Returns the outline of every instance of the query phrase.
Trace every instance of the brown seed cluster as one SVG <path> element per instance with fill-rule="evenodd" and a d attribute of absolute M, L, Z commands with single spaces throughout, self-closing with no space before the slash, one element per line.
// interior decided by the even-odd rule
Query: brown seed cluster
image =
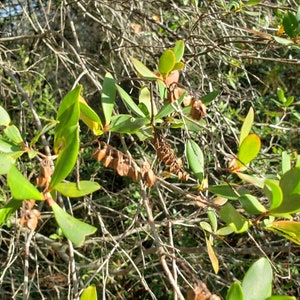
<path fill-rule="evenodd" d="M 117 171 L 120 176 L 128 176 L 134 181 L 138 181 L 139 178 L 142 178 L 146 185 L 150 187 L 155 183 L 156 177 L 153 171 L 148 163 L 144 162 L 141 167 L 137 166 L 129 156 L 119 151 L 115 148 L 109 145 L 102 141 L 101 141 L 97 150 L 93 153 L 93 157 L 97 159 L 98 161 L 102 162 L 104 166 L 113 169 Z"/>
<path fill-rule="evenodd" d="M 176 156 L 176 155 L 170 144 L 167 141 L 162 135 L 159 130 L 155 130 L 154 133 L 153 145 L 154 145 L 158 158 L 162 160 L 163 161 L 165 165 L 170 167 L 170 172 L 178 176 L 179 179 L 182 180 L 187 181 L 189 178 L 189 174 L 184 170 L 182 160 Z"/>
<path fill-rule="evenodd" d="M 35 200 L 24 200 L 22 206 L 21 211 L 21 215 L 20 222 L 21 226 L 29 228 L 31 230 L 35 230 L 37 226 L 39 217 L 40 217 L 40 213 L 37 209 L 33 209 L 33 208 L 35 204 Z"/>

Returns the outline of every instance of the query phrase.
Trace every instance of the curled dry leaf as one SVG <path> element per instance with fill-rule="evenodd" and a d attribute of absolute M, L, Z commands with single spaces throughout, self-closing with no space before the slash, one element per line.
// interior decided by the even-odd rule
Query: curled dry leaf
<path fill-rule="evenodd" d="M 202 102 L 201 100 L 195 100 L 197 99 L 193 97 L 191 101 L 191 108 L 190 115 L 193 119 L 198 120 L 202 119 L 206 114 L 206 107 Z"/>
<path fill-rule="evenodd" d="M 39 175 L 36 179 L 36 185 L 40 187 L 46 186 L 47 187 L 49 185 L 53 171 L 51 166 L 52 162 L 49 158 L 45 158 L 45 159 L 41 161 L 40 166 L 40 170 Z"/>
<path fill-rule="evenodd" d="M 104 142 L 100 142 L 99 147 L 93 154 L 93 157 L 104 164 L 104 166 L 115 170 L 121 176 L 129 176 L 133 181 L 137 181 L 140 177 L 143 179 L 147 186 L 151 187 L 154 183 L 156 181 L 156 177 L 149 164 L 144 163 L 141 168 L 136 165 L 130 157 Z"/>
<path fill-rule="evenodd" d="M 162 160 L 166 166 L 170 166 L 170 172 L 178 176 L 179 179 L 182 180 L 187 181 L 189 178 L 189 174 L 184 170 L 182 161 L 178 158 L 177 157 L 174 151 L 171 146 L 162 135 L 158 130 L 155 130 L 154 135 L 153 144 L 157 154 L 158 158 Z"/>

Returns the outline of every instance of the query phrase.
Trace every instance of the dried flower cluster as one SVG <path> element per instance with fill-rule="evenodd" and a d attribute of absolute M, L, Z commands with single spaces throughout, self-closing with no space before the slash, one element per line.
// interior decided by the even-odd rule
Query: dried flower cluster
<path fill-rule="evenodd" d="M 158 158 L 162 160 L 163 161 L 165 165 L 170 167 L 170 172 L 173 174 L 177 175 L 180 180 L 182 180 L 187 181 L 189 178 L 189 174 L 184 170 L 182 160 L 176 156 L 171 146 L 163 136 L 159 130 L 155 130 L 154 133 L 153 145 L 154 145 Z"/>
<path fill-rule="evenodd" d="M 26 200 L 22 202 L 21 215 L 20 222 L 21 226 L 29 228 L 31 230 L 35 230 L 37 226 L 39 217 L 40 217 L 40 213 L 37 209 L 33 209 L 33 208 L 35 204 L 35 200 Z"/>
<path fill-rule="evenodd" d="M 147 186 L 151 187 L 156 181 L 156 177 L 149 164 L 145 162 L 140 166 L 142 167 L 137 166 L 129 156 L 119 151 L 118 150 L 102 141 L 101 141 L 97 150 L 93 153 L 93 157 L 104 164 L 105 167 L 111 168 L 117 171 L 120 176 L 129 176 L 133 181 L 137 181 L 140 177 L 143 179 Z"/>

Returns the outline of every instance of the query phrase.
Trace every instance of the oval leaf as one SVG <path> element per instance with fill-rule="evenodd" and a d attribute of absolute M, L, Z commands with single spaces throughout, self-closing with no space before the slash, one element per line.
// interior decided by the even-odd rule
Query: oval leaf
<path fill-rule="evenodd" d="M 0 226 L 2 226 L 11 215 L 22 205 L 22 201 L 16 200 L 17 199 L 12 199 L 0 209 Z"/>
<path fill-rule="evenodd" d="M 254 111 L 252 107 L 251 106 L 246 117 L 244 121 L 241 129 L 239 141 L 239 145 L 241 145 L 243 141 L 249 134 L 251 130 L 253 124 L 254 118 Z"/>
<path fill-rule="evenodd" d="M 83 222 L 73 217 L 67 213 L 55 202 L 51 199 L 50 198 L 49 203 L 52 209 L 57 223 L 61 229 L 65 237 L 71 241 L 75 246 L 79 246 L 83 244 L 86 236 L 92 234 L 96 232 L 97 228 Z"/>
<path fill-rule="evenodd" d="M 275 209 L 281 205 L 283 198 L 282 190 L 281 189 L 278 181 L 269 179 L 266 179 L 264 183 L 264 191 L 266 195 L 270 202 L 270 206 L 269 210 L 271 211 Z"/>
<path fill-rule="evenodd" d="M 68 182 L 64 182 L 58 183 L 55 187 L 55 189 L 65 196 L 72 198 L 79 197 L 83 197 L 81 196 L 87 195 L 96 191 L 100 189 L 100 185 L 98 183 L 91 181 L 79 181 L 79 183 Z"/>
<path fill-rule="evenodd" d="M 116 97 L 116 89 L 115 82 L 111 74 L 110 73 L 106 73 L 103 83 L 103 86 L 101 96 L 101 102 L 104 116 L 105 120 L 105 125 L 108 125 L 110 122 Z"/>
<path fill-rule="evenodd" d="M 186 153 L 189 165 L 189 166 L 197 178 L 201 181 L 204 179 L 204 157 L 201 149 L 200 148 L 193 140 L 189 139 L 186 144 Z"/>
<path fill-rule="evenodd" d="M 80 300 L 96 300 L 98 299 L 97 294 L 97 293 L 95 285 L 91 285 L 87 287 L 83 292 L 80 297 Z"/>
<path fill-rule="evenodd" d="M 247 190 L 237 185 L 219 184 L 221 185 L 209 186 L 208 189 L 209 191 L 214 194 L 223 198 L 233 200 L 237 200 L 240 196 L 241 195 L 249 193 Z"/>
<path fill-rule="evenodd" d="M 145 78 L 150 80 L 154 80 L 158 79 L 158 76 L 144 65 L 143 63 L 138 60 L 134 58 L 131 58 L 131 60 L 135 68 L 139 75 Z"/>
<path fill-rule="evenodd" d="M 271 296 L 272 286 L 272 282 L 273 274 L 271 266 L 269 262 L 266 258 L 262 258 L 257 261 L 253 263 L 246 273 L 243 279 L 242 284 L 242 288 L 244 296 L 244 300 L 264 300 Z M 259 285 L 257 283 L 259 279 Z"/>
<path fill-rule="evenodd" d="M 169 74 L 173 69 L 174 66 L 176 62 L 175 55 L 173 51 L 174 50 L 168 49 L 166 51 L 165 50 L 161 56 L 160 55 L 158 66 L 158 72 L 159 70 L 160 74 L 165 75 Z"/>
<path fill-rule="evenodd" d="M 18 145 L 19 144 L 23 143 L 23 140 L 19 130 L 15 125 L 10 125 L 4 129 L 4 133 L 10 141 Z"/>
<path fill-rule="evenodd" d="M 8 185 L 11 191 L 12 197 L 18 200 L 32 199 L 37 200 L 44 200 L 44 198 L 42 194 L 36 189 L 34 185 L 30 183 L 30 181 L 23 176 L 14 165 L 11 165 L 11 166 L 8 172 L 7 177 Z"/>
<path fill-rule="evenodd" d="M 0 126 L 5 126 L 5 127 L 9 125 L 11 121 L 10 117 L 6 110 L 1 106 L 0 107 Z"/>
<path fill-rule="evenodd" d="M 261 204 L 255 196 L 249 194 L 245 194 L 245 195 L 240 196 L 239 200 L 244 210 L 250 214 L 260 214 L 266 212 L 266 211 L 265 207 Z"/>
<path fill-rule="evenodd" d="M 226 300 L 244 300 L 243 291 L 241 286 L 239 282 L 234 282 L 230 287 L 228 291 L 227 290 Z"/>
<path fill-rule="evenodd" d="M 182 59 L 184 52 L 185 45 L 183 40 L 178 40 L 178 42 L 177 40 L 173 49 L 172 49 L 175 55 L 176 63 L 180 62 Z"/>
<path fill-rule="evenodd" d="M 130 115 L 126 115 L 121 114 L 114 116 L 111 121 L 111 124 L 109 130 L 113 132 L 131 134 L 135 133 L 141 129 L 145 124 L 149 123 L 149 119 L 147 118 L 134 118 Z"/>
<path fill-rule="evenodd" d="M 244 139 L 240 146 L 239 151 L 237 156 L 238 158 L 237 165 L 238 163 L 238 168 L 241 168 L 245 166 L 253 160 L 258 154 L 260 150 L 261 146 L 261 142 L 259 137 L 255 134 L 251 134 L 244 138 Z"/>

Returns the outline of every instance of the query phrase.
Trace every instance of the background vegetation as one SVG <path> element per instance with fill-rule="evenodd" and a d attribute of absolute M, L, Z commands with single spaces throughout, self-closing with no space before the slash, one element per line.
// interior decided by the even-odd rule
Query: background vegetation
<path fill-rule="evenodd" d="M 189 136 L 202 148 L 208 185 L 237 184 L 249 189 L 263 204 L 267 201 L 261 191 L 228 171 L 228 163 L 238 150 L 238 136 L 245 117 L 251 106 L 256 114 L 253 130 L 262 140 L 262 148 L 259 155 L 251 165 L 251 173 L 262 176 L 281 173 L 281 157 L 284 150 L 295 159 L 300 147 L 299 132 L 300 86 L 299 77 L 300 31 L 293 36 L 282 30 L 284 16 L 289 12 L 296 15 L 299 3 L 291 0 L 271 1 L 199 1 L 195 0 L 149 1 L 49 1 L 7 1 L 0 3 L 0 57 L 1 103 L 28 142 L 46 125 L 55 119 L 61 99 L 78 83 L 83 84 L 83 95 L 93 109 L 102 116 L 100 97 L 104 76 L 108 71 L 136 102 L 144 81 L 131 79 L 137 76 L 131 57 L 138 59 L 152 70 L 157 70 L 157 63 L 162 52 L 180 40 L 185 42 L 184 66 L 179 83 L 200 98 L 212 92 L 220 91 L 219 95 L 207 106 L 207 114 L 196 131 L 166 126 L 163 134 L 189 171 L 184 146 Z M 222 237 L 214 236 L 214 247 L 220 266 L 217 275 L 213 270 L 206 246 L 207 233 L 199 224 L 208 220 L 208 206 L 199 207 L 195 200 L 199 194 L 212 204 L 216 196 L 205 189 L 199 192 L 195 176 L 186 182 L 168 173 L 168 168 L 158 160 L 152 144 L 148 141 L 138 141 L 134 135 L 112 134 L 101 136 L 102 140 L 138 160 L 142 158 L 150 162 L 158 180 L 152 188 L 147 188 L 127 177 L 120 177 L 115 170 L 106 168 L 91 156 L 98 145 L 91 146 L 94 134 L 81 123 L 81 151 L 76 167 L 67 180 L 75 181 L 79 179 L 96 181 L 102 186 L 99 191 L 78 199 L 59 198 L 59 204 L 75 216 L 98 228 L 97 232 L 87 238 L 82 246 L 77 248 L 65 239 L 54 220 L 52 211 L 40 204 L 41 216 L 35 234 L 19 225 L 20 211 L 16 212 L 1 228 L 1 248 L 0 299 L 76 299 L 84 287 L 95 283 L 99 299 L 181 299 L 174 286 L 178 287 L 184 297 L 200 281 L 205 282 L 211 292 L 225 299 L 228 287 L 236 280 L 241 280 L 249 266 L 260 257 L 267 257 L 272 264 L 274 273 L 273 294 L 300 296 L 299 246 L 272 232 L 259 230 L 255 227 L 243 233 Z M 39 171 L 38 159 L 23 158 L 18 166 L 22 173 L 33 182 Z M 38 150 L 47 154 L 47 145 L 53 146 L 53 127 L 36 146 Z M 11 197 L 5 176 L 0 175 L 2 207 Z M 117 99 L 114 114 L 127 112 L 121 99 Z M 299 222 L 299 215 L 295 214 L 293 219 Z M 156 93 L 153 100 L 160 104 Z M 156 229 L 151 228 L 151 216 Z M 164 252 L 157 245 L 157 239 Z M 220 227 L 225 222 L 219 220 Z"/>

